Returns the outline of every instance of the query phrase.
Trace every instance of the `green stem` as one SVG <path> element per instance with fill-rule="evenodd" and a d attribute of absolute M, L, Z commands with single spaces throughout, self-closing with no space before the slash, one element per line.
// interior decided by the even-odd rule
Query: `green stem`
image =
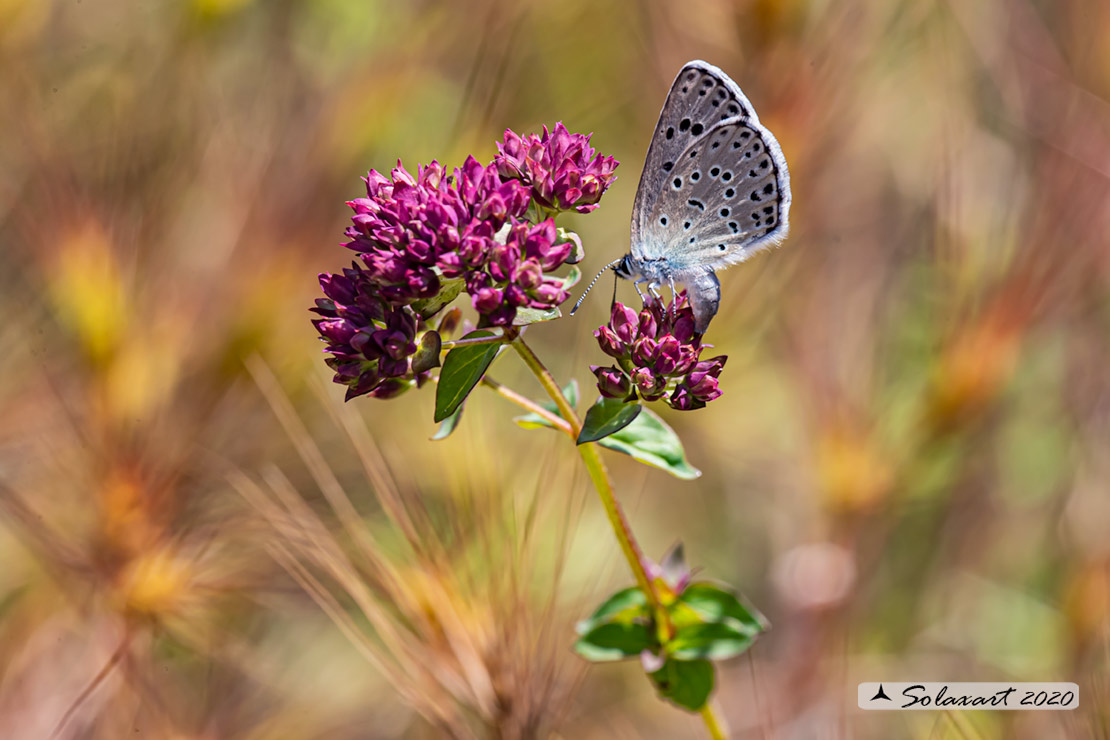
<path fill-rule="evenodd" d="M 708 702 L 701 708 L 700 713 L 710 735 L 713 740 L 725 740 L 728 736 L 728 732 L 722 721 L 718 719 L 710 703 Z"/>
<path fill-rule="evenodd" d="M 567 421 L 504 385 L 490 378 L 483 376 L 481 383 L 511 402 L 542 418 L 554 427 L 574 439 L 576 437 Z"/>
<path fill-rule="evenodd" d="M 443 352 L 459 347 L 488 344 L 499 344 L 508 342 L 510 337 L 505 334 L 496 334 L 492 336 L 467 338 L 442 342 L 440 351 Z"/>
<path fill-rule="evenodd" d="M 576 444 L 579 454 L 598 493 L 620 547 L 640 587 L 647 597 L 652 607 L 661 641 L 665 643 L 673 637 L 673 630 L 668 613 L 661 603 L 659 597 L 644 568 L 641 552 L 616 497 L 609 475 L 595 443 Z M 557 407 L 561 416 L 569 423 L 571 437 L 577 440 L 582 427 L 574 409 L 566 398 L 557 382 L 521 336 L 517 334 L 511 338 L 511 344 L 537 378 Z M 726 740 L 727 730 L 708 702 L 699 711 L 710 737 L 714 740 Z"/>
<path fill-rule="evenodd" d="M 615 495 L 607 470 L 594 443 L 577 444 L 577 450 L 598 493 L 620 547 L 640 587 L 648 598 L 657 616 L 657 622 L 670 631 L 669 620 L 643 566 L 642 555 Z M 561 416 L 569 422 L 573 436 L 576 440 L 581 431 L 581 424 L 573 408 L 563 394 L 557 382 L 520 335 L 510 343 L 534 374 L 558 408 Z"/>

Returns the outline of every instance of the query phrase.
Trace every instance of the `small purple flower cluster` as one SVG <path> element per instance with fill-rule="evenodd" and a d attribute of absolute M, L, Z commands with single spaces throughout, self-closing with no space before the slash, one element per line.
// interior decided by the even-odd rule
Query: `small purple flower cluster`
<path fill-rule="evenodd" d="M 590 366 L 596 377 L 599 391 L 603 396 L 630 401 L 639 398 L 645 401 L 663 400 L 678 411 L 701 408 L 721 395 L 718 385 L 718 377 L 726 361 L 727 356 L 718 356 L 704 361 L 700 359 L 702 351 L 712 345 L 703 345 L 694 328 L 694 318 L 683 291 L 676 296 L 673 305 L 664 306 L 661 301 L 649 300 L 639 314 L 619 302 L 614 304 L 609 323 L 598 328 L 594 333 L 601 350 L 618 361 L 615 367 Z"/>
<path fill-rule="evenodd" d="M 517 221 L 510 228 L 503 243 L 497 243 L 490 249 L 490 258 L 485 270 L 473 270 L 465 274 L 466 287 L 476 310 L 485 316 L 491 325 L 510 325 L 519 307 L 548 309 L 564 302 L 569 297 L 562 278 L 545 276 L 545 272 L 555 269 L 569 257 L 573 249 L 573 242 L 556 243 L 556 230 L 552 218 L 535 225 Z"/>
<path fill-rule="evenodd" d="M 488 260 L 497 233 L 509 219 L 523 216 L 530 202 L 528 190 L 515 181 L 502 182 L 493 164 L 485 167 L 471 157 L 448 178 L 438 161 L 419 168 L 415 178 L 398 163 L 388 178 L 372 169 L 366 178 L 367 196 L 347 203 L 356 212 L 345 234 L 351 239 L 345 246 L 359 253 L 371 275 L 381 286 L 382 294 L 397 306 L 437 295 L 441 288 L 441 277 L 460 277 L 470 271 L 481 270 Z"/>
<path fill-rule="evenodd" d="M 573 210 L 586 214 L 596 208 L 601 196 L 615 178 L 614 170 L 620 164 L 613 158 L 597 154 L 589 144 L 589 135 L 571 134 L 560 122 L 550 133 L 545 126 L 542 137 L 534 134 L 522 137 L 509 130 L 505 132 L 503 142 L 498 143 L 499 154 L 494 161 L 499 173 L 504 179 L 515 178 L 529 186 L 536 203 L 549 211 Z"/>
<path fill-rule="evenodd" d="M 335 372 L 335 382 L 348 385 L 347 400 L 365 394 L 378 398 L 390 398 L 414 386 L 422 385 L 428 379 L 428 373 L 413 373 L 411 367 L 412 355 L 417 351 L 416 336 L 425 329 L 423 323 L 410 309 L 391 305 L 369 273 L 355 263 L 341 274 L 320 274 L 319 279 L 326 298 L 317 298 L 312 311 L 323 317 L 312 322 L 327 344 L 325 351 L 331 355 L 325 361 Z"/>
<path fill-rule="evenodd" d="M 592 209 L 614 178 L 615 159 L 594 154 L 585 135 L 571 134 L 559 123 L 554 133 L 523 138 L 508 130 L 496 161 L 485 166 L 472 157 L 449 175 L 438 161 L 418 168 L 415 177 L 399 164 L 388 177 L 372 169 L 365 178 L 367 196 L 347 202 L 354 211 L 345 246 L 357 253 L 362 265 L 338 274 L 319 275 L 327 299 L 318 299 L 315 311 L 325 318 L 314 321 L 332 356 L 327 361 L 336 371 L 335 382 L 349 386 L 348 398 L 366 394 L 384 398 L 423 382 L 427 374 L 413 375 L 410 362 L 425 328 L 419 317 L 429 315 L 424 301 L 446 294 L 442 305 L 464 288 L 484 325 L 511 326 L 520 308 L 551 309 L 568 298 L 564 279 L 549 275 L 571 256 L 575 243 L 561 239 L 551 217 L 556 211 L 574 208 L 584 213 Z"/>

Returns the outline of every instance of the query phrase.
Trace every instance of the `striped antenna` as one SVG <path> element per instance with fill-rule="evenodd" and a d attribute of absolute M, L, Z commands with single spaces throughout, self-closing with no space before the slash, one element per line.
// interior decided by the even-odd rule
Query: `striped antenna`
<path fill-rule="evenodd" d="M 623 259 L 623 257 L 606 265 L 594 278 L 569 313 L 569 314 L 573 316 L 583 302 L 586 296 L 604 273 L 620 264 Z"/>

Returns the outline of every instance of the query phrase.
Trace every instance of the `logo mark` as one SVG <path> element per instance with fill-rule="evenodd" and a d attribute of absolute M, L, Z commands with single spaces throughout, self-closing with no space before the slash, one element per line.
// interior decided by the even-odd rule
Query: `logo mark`
<path fill-rule="evenodd" d="M 872 701 L 882 699 L 889 701 L 893 701 L 885 692 L 881 683 L 880 684 L 877 692 L 871 699 Z"/>

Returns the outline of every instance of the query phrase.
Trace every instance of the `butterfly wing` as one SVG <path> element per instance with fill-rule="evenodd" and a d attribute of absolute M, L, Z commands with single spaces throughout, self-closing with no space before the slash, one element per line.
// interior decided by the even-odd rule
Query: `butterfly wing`
<path fill-rule="evenodd" d="M 686 64 L 677 75 L 666 99 L 649 148 L 634 204 L 632 220 L 632 254 L 638 257 L 658 257 L 642 237 L 644 226 L 653 210 L 672 169 L 678 165 L 680 155 L 716 123 L 731 117 L 758 123 L 758 119 L 750 103 L 736 84 L 717 67 L 701 61 L 693 61 Z"/>
<path fill-rule="evenodd" d="M 753 119 L 733 118 L 716 123 L 679 154 L 640 225 L 645 254 L 666 259 L 668 270 L 680 281 L 687 272 L 696 273 L 703 269 L 717 269 L 743 261 L 759 250 L 779 242 L 786 236 L 791 198 L 787 165 L 773 135 Z"/>

